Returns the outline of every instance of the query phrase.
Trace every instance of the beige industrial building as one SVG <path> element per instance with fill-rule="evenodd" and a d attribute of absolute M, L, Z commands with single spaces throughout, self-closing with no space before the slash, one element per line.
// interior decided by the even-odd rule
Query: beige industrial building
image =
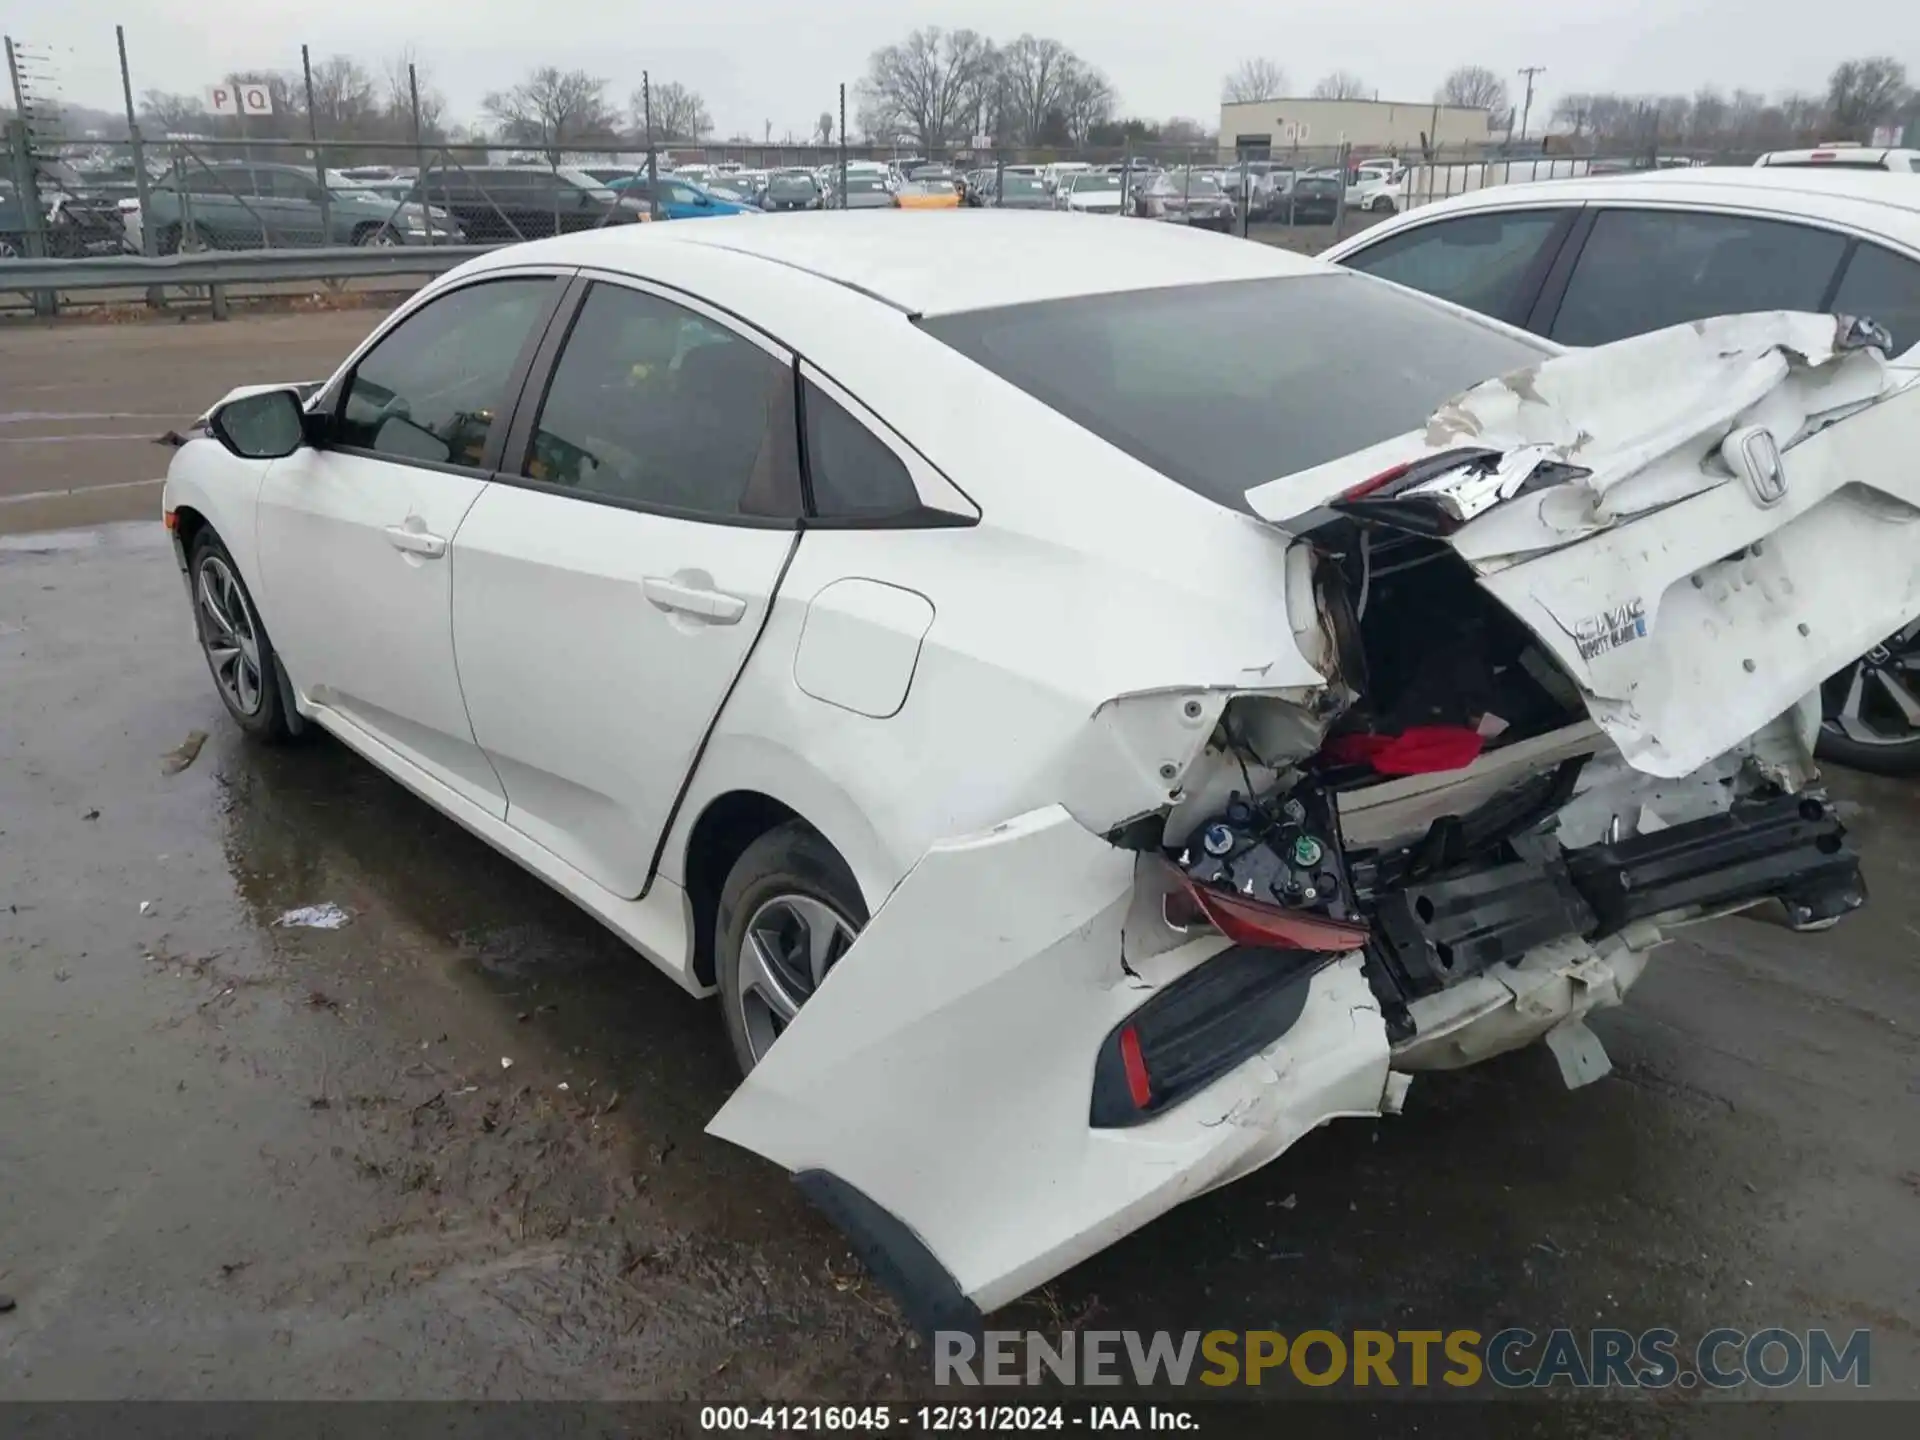
<path fill-rule="evenodd" d="M 1292 148 L 1330 148 L 1345 144 L 1358 153 L 1419 153 L 1424 139 L 1435 148 L 1451 150 L 1485 144 L 1494 138 L 1490 118 L 1484 109 L 1421 103 L 1283 97 L 1246 103 L 1222 103 L 1219 141 L 1223 157 L 1259 154 L 1263 149 L 1275 155 Z"/>

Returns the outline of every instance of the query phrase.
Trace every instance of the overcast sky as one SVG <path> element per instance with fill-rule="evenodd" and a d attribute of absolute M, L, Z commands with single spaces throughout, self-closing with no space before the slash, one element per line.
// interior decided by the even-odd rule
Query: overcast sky
<path fill-rule="evenodd" d="M 610 81 L 609 94 L 623 102 L 642 74 L 688 84 L 706 97 L 720 133 L 808 132 L 841 81 L 856 82 L 871 51 L 921 25 L 969 26 L 1001 41 L 1027 30 L 1060 39 L 1105 71 L 1118 89 L 1123 113 L 1217 121 L 1221 77 L 1244 57 L 1265 55 L 1280 61 L 1297 93 L 1334 67 L 1352 70 L 1387 99 L 1428 100 L 1444 71 L 1458 63 L 1482 63 L 1511 78 L 1521 65 L 1542 64 L 1534 114 L 1549 112 L 1556 93 L 1579 90 L 1687 91 L 1706 83 L 1763 90 L 1820 89 L 1835 62 L 1862 52 L 1888 52 L 1920 72 L 1920 4 L 1897 0 L 1557 0 L 1184 0 L 700 0 L 627 6 L 578 0 L 327 0 L 324 4 L 190 0 L 8 0 L 2 21 L 16 39 L 47 55 L 64 99 L 113 107 L 120 97 L 112 27 L 126 27 L 135 90 L 198 91 L 234 69 L 297 69 L 303 41 L 316 57 L 346 52 L 372 65 L 411 44 L 458 120 L 479 119 L 481 97 L 541 64 L 583 68 Z"/>

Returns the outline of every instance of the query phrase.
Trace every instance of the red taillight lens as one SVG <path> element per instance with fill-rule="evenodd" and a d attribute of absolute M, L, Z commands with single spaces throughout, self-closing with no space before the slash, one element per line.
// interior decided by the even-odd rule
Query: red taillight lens
<path fill-rule="evenodd" d="M 1119 1034 L 1119 1048 L 1126 1082 L 1130 1098 L 1137 1109 L 1146 1109 L 1152 1101 L 1151 1084 L 1137 1030 L 1129 1024 Z"/>
<path fill-rule="evenodd" d="M 1256 900 L 1246 896 L 1198 884 L 1183 874 L 1181 878 L 1193 903 L 1210 924 L 1236 945 L 1327 952 L 1347 952 L 1364 946 L 1369 933 L 1365 924 L 1341 921 Z"/>
<path fill-rule="evenodd" d="M 1404 476 L 1412 467 L 1411 462 L 1398 465 L 1365 480 L 1343 492 L 1339 498 L 1343 500 L 1352 500 L 1361 498 Z"/>

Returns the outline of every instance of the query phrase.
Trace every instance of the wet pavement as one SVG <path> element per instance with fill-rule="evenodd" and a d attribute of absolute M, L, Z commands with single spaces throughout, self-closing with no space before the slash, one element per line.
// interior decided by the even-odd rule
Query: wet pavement
<path fill-rule="evenodd" d="M 108 323 L 0 323 L 0 535 L 157 515 L 160 483 L 170 452 L 150 442 L 168 429 L 184 428 L 233 385 L 278 379 L 292 382 L 327 377 L 388 311 L 389 305 L 373 296 L 371 307 L 312 313 L 249 316 L 219 323 L 200 317 Z"/>
<path fill-rule="evenodd" d="M 330 740 L 274 751 L 243 743 L 214 698 L 163 532 L 144 525 L 0 539 L 0 1286 L 19 1306 L 0 1318 L 0 1397 L 665 1397 L 848 1400 L 927 1393 L 928 1365 L 889 1303 L 774 1168 L 701 1133 L 732 1079 L 718 1021 L 578 911 Z M 1920 1397 L 1920 787 L 1836 774 L 1832 786 L 1866 855 L 1873 905 L 1827 935 L 1799 936 L 1746 918 L 1718 922 L 1661 951 L 1627 1007 L 1595 1021 L 1617 1064 L 1608 1080 L 1569 1094 L 1543 1051 L 1416 1081 L 1404 1117 L 1321 1130 L 1265 1171 L 1155 1223 L 996 1319 L 1011 1328 L 1282 1329 L 1622 1326 L 1871 1329 L 1874 1394 Z M 338 931 L 276 926 L 285 911 L 327 902 L 352 916 Z M 190 766 L 167 775 L 162 759 L 196 730 L 210 737 Z"/>

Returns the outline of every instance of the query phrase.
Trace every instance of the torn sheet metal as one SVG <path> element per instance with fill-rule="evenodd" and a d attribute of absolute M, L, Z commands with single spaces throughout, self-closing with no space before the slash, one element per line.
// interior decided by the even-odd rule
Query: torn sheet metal
<path fill-rule="evenodd" d="M 1105 844 L 1055 805 L 930 849 L 896 888 L 831 976 L 708 1128 L 797 1172 L 826 1172 L 882 1209 L 937 1261 L 964 1299 L 987 1311 L 1045 1281 L 1183 1201 L 1269 1162 L 1309 1130 L 1340 1114 L 1378 1114 L 1389 1083 L 1385 1025 L 1355 954 L 1316 972 L 1300 1016 L 1277 1041 L 1166 1113 L 1121 1131 L 1089 1127 L 1093 1063 L 1104 1038 L 1142 1003 L 1144 994 L 1193 970 L 1227 945 L 1217 934 L 1193 939 L 1134 968 L 1121 964 L 1122 932 L 1133 904 L 1136 856 Z"/>
<path fill-rule="evenodd" d="M 1493 594 L 1530 629 L 1580 691 L 1590 713 L 1635 769 L 1671 779 L 1691 773 L 1792 707 L 1861 652 L 1920 616 L 1920 567 L 1912 562 L 1920 522 L 1920 389 L 1911 373 L 1887 366 L 1876 344 L 1885 336 L 1846 318 L 1781 312 L 1710 319 L 1563 356 L 1476 387 L 1439 409 L 1425 433 L 1250 491 L 1254 510 L 1279 524 L 1319 508 L 1380 469 L 1468 445 L 1566 467 L 1553 484 L 1520 489 L 1504 467 L 1457 477 L 1468 509 L 1494 488 L 1497 501 L 1443 536 Z"/>
<path fill-rule="evenodd" d="M 1458 489 L 1464 504 L 1453 507 L 1462 518 L 1480 517 L 1454 543 L 1472 561 L 1558 546 L 1733 478 L 1727 466 L 1702 463 L 1735 428 L 1756 424 L 1769 430 L 1783 453 L 1819 429 L 1908 382 L 1874 346 L 1885 333 L 1846 318 L 1789 311 L 1711 318 L 1549 358 L 1535 366 L 1485 381 L 1439 407 L 1423 431 L 1253 489 L 1246 498 L 1256 514 L 1282 525 L 1329 502 L 1371 473 L 1464 447 L 1500 452 L 1503 458 L 1491 473 L 1466 473 L 1422 486 Z M 1581 478 L 1520 493 L 1525 477 L 1541 464 L 1562 464 L 1585 472 Z"/>
<path fill-rule="evenodd" d="M 1783 454 L 1788 484 L 1778 503 L 1762 506 L 1743 487 L 1717 485 L 1640 520 L 1482 574 L 1484 587 L 1526 624 L 1582 693 L 1589 711 L 1634 769 L 1671 779 L 1688 775 L 1799 704 L 1829 676 L 1919 615 L 1920 476 L 1909 459 L 1920 445 L 1920 390 L 1907 390 L 1810 436 Z"/>

